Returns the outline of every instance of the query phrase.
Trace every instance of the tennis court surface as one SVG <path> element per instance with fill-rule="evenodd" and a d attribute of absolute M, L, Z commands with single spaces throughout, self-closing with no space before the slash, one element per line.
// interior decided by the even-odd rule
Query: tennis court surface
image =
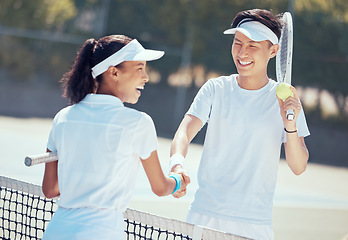
<path fill-rule="evenodd" d="M 348 240 L 344 236 L 348 234 L 348 168 L 339 168 L 309 163 L 308 167 L 305 173 L 299 176 L 292 174 L 285 161 L 281 160 L 279 166 L 278 182 L 274 201 L 273 224 L 276 239 L 287 240 L 328 240 Z M 43 173 L 43 166 L 34 166 L 29 168 L 24 165 L 24 159 L 26 155 L 36 154 L 44 152 L 50 128 L 52 123 L 52 119 L 13 118 L 0 116 L 0 143 L 2 157 L 0 163 L 0 176 L 15 179 L 37 185 L 41 184 Z M 135 191 L 129 207 L 144 212 L 148 212 L 166 218 L 184 221 L 191 201 L 197 185 L 196 176 L 199 160 L 202 150 L 202 145 L 194 144 L 190 146 L 186 167 L 191 177 L 191 184 L 185 197 L 180 199 L 175 199 L 170 196 L 160 198 L 153 194 L 147 179 L 143 170 L 140 170 Z M 159 138 L 159 154 L 163 170 L 168 171 L 168 159 L 171 139 Z"/>

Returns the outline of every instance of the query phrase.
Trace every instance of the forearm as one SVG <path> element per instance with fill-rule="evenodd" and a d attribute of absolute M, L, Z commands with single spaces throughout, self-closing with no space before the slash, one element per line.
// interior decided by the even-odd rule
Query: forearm
<path fill-rule="evenodd" d="M 196 117 L 192 115 L 186 115 L 182 121 L 176 133 L 172 142 L 170 153 L 171 156 L 177 153 L 182 155 L 182 156 L 186 157 L 188 151 L 188 147 L 193 138 L 194 138 L 202 126 L 202 124 L 201 120 Z"/>
<path fill-rule="evenodd" d="M 172 142 L 170 153 L 171 158 L 170 161 L 170 171 L 181 175 L 182 179 L 185 184 L 182 187 L 180 191 L 179 191 L 172 195 L 177 198 L 184 196 L 186 193 L 186 185 L 190 183 L 190 178 L 185 170 L 184 171 L 183 165 L 184 159 L 188 152 L 188 147 L 193 138 L 194 138 L 202 126 L 202 121 L 198 118 L 192 115 L 187 114 L 181 122 Z"/>
<path fill-rule="evenodd" d="M 278 98 L 280 108 L 280 112 L 283 120 L 286 133 L 287 140 L 284 144 L 285 154 L 286 160 L 290 168 L 294 173 L 294 174 L 299 175 L 305 171 L 309 157 L 309 153 L 304 140 L 304 137 L 298 137 L 297 127 L 296 123 L 301 111 L 302 107 L 301 103 L 299 99 L 298 94 L 295 88 L 291 86 L 291 89 L 293 93 L 293 97 L 289 97 L 285 102 Z M 287 109 L 292 109 L 295 113 L 295 117 L 292 121 L 287 119 L 286 115 Z"/>
<path fill-rule="evenodd" d="M 307 164 L 309 156 L 309 153 L 304 141 L 304 137 L 298 137 L 298 136 L 297 132 L 293 133 L 287 133 L 287 141 L 284 145 L 285 153 L 286 160 L 291 170 L 297 175 L 299 175 L 305 171 Z"/>
<path fill-rule="evenodd" d="M 170 152 L 170 156 L 171 156 L 178 153 L 185 157 L 187 154 L 190 141 L 185 131 L 183 131 L 179 129 L 176 133 L 172 142 Z"/>
<path fill-rule="evenodd" d="M 151 185 L 153 193 L 154 193 L 158 196 L 165 196 L 169 195 L 173 192 L 176 187 L 176 182 L 174 178 L 170 177 L 163 176 L 163 178 L 159 185 L 158 183 L 157 185 L 153 184 Z"/>
<path fill-rule="evenodd" d="M 173 177 L 165 176 L 162 170 L 158 157 L 157 151 L 153 151 L 148 159 L 145 159 L 141 161 L 144 168 L 146 174 L 149 180 L 153 193 L 154 193 L 159 196 L 165 196 L 171 194 L 175 190 L 177 183 L 175 182 L 177 182 Z M 182 182 L 182 179 L 180 179 L 180 182 Z"/>

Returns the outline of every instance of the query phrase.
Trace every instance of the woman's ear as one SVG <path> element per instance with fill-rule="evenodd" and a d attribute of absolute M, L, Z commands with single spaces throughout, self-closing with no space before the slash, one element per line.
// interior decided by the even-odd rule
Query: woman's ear
<path fill-rule="evenodd" d="M 106 72 L 113 78 L 117 78 L 118 74 L 118 69 L 114 66 L 110 66 Z"/>
<path fill-rule="evenodd" d="M 280 46 L 277 44 L 273 44 L 271 47 L 271 58 L 275 57 L 276 56 L 278 51 L 279 51 Z"/>

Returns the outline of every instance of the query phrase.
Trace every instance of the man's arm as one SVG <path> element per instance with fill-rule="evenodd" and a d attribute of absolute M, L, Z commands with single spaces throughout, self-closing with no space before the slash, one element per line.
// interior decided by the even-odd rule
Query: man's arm
<path fill-rule="evenodd" d="M 188 150 L 188 146 L 189 144 L 199 131 L 201 129 L 202 125 L 202 121 L 198 118 L 192 115 L 186 115 L 183 119 L 176 133 L 172 142 L 171 147 L 170 156 L 171 156 L 178 153 L 185 157 L 187 154 Z"/>
<path fill-rule="evenodd" d="M 185 158 L 187 154 L 189 144 L 199 131 L 203 125 L 202 121 L 198 118 L 192 115 L 186 115 L 183 119 L 175 135 L 171 145 L 170 156 L 172 157 L 175 155 L 181 158 Z M 172 166 L 171 171 L 172 172 L 180 174 L 183 176 L 185 182 L 189 183 L 190 179 L 187 173 L 181 164 L 177 164 Z M 186 188 L 185 191 L 178 191 L 172 195 L 175 197 L 183 197 L 186 193 Z"/>
<path fill-rule="evenodd" d="M 309 156 L 309 153 L 307 148 L 303 137 L 297 137 L 297 132 L 295 133 L 287 133 L 287 141 L 284 145 L 286 160 L 290 168 L 293 172 L 294 174 L 299 175 L 305 171 L 306 169 L 307 164 Z"/>
<path fill-rule="evenodd" d="M 302 107 L 302 106 L 299 100 L 298 94 L 295 88 L 291 86 L 291 90 L 292 90 L 295 96 L 289 98 L 284 102 L 278 98 L 279 104 L 281 109 L 281 113 L 286 131 L 287 131 L 286 135 L 287 139 L 286 143 L 284 145 L 286 160 L 290 168 L 294 174 L 299 175 L 305 171 L 309 157 L 309 153 L 304 140 L 304 137 L 298 137 L 297 130 L 296 121 Z M 286 115 L 286 111 L 290 108 L 294 110 L 295 114 L 295 119 L 291 121 L 287 120 Z"/>

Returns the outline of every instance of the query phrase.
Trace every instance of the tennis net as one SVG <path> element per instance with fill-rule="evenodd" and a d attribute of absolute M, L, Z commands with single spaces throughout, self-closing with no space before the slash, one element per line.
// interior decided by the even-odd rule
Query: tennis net
<path fill-rule="evenodd" d="M 52 217 L 57 207 L 54 199 L 49 199 L 45 198 L 39 186 L 6 177 L 0 176 L 0 239 L 10 240 L 17 239 L 33 240 L 42 238 L 45 228 Z M 245 238 L 197 226 L 176 220 L 170 219 L 131 209 L 128 209 L 124 214 L 125 222 L 125 239 L 130 240 L 150 240 L 154 239 L 161 240 L 177 240 L 181 239 L 194 240 L 206 240 L 210 239 L 215 240 L 241 240 Z"/>

